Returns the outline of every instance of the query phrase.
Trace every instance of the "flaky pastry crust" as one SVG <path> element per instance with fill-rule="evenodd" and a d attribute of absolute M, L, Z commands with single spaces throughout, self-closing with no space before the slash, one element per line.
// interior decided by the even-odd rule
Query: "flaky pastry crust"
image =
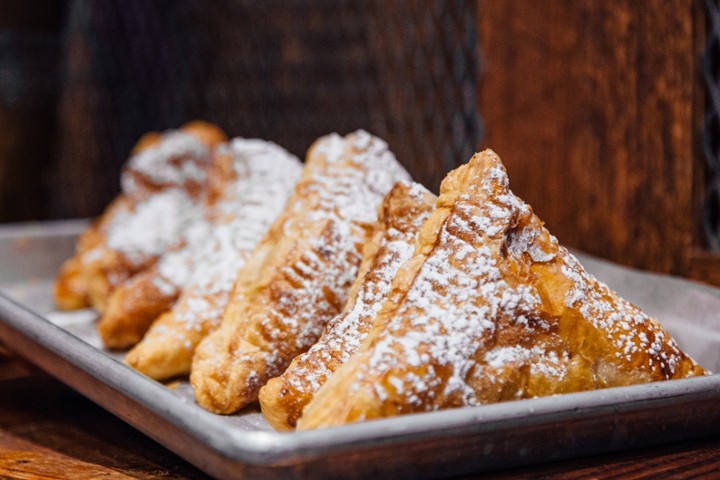
<path fill-rule="evenodd" d="M 306 352 L 297 356 L 283 374 L 270 380 L 260 391 L 259 400 L 265 418 L 277 430 L 293 430 L 304 407 L 332 373 L 352 356 L 366 336 L 379 307 L 384 303 L 390 291 L 390 286 L 397 270 L 412 255 L 416 236 L 421 226 L 434 208 L 436 197 L 418 183 L 398 182 L 384 199 L 378 213 L 378 221 L 369 242 L 364 246 L 362 263 L 343 312 L 328 322 L 320 339 Z"/>
<path fill-rule="evenodd" d="M 106 240 L 106 232 L 107 226 L 120 211 L 128 209 L 128 201 L 121 195 L 108 205 L 102 215 L 93 221 L 85 231 L 81 233 L 76 244 L 74 256 L 64 262 L 61 266 L 53 285 L 53 293 L 56 306 L 62 310 L 76 310 L 90 306 L 90 295 L 85 274 L 86 266 L 92 259 L 90 253 L 97 248 L 102 247 Z"/>
<path fill-rule="evenodd" d="M 586 272 L 576 259 L 550 234 L 532 210 L 509 190 L 506 172 L 495 152 L 487 150 L 474 156 L 468 164 L 454 170 L 443 182 L 436 210 L 422 228 L 414 257 L 401 268 L 393 282 L 391 297 L 400 300 L 385 304 L 358 353 L 334 373 L 304 410 L 297 428 L 303 430 L 403 414 L 700 375 L 707 373 L 682 351 L 655 318 L 649 317 Z"/>
<path fill-rule="evenodd" d="M 396 181 L 410 179 L 383 142 L 361 130 L 344 138 L 334 134 L 319 139 L 311 148 L 300 180 L 284 211 L 252 254 L 239 274 L 220 327 L 202 341 L 195 352 L 190 377 L 197 403 L 216 413 L 231 413 L 256 400 L 259 388 L 271 378 L 281 373 L 295 356 L 309 348 L 319 337 L 325 324 L 342 310 L 357 272 L 362 248 L 377 219 L 377 207 Z"/>
<path fill-rule="evenodd" d="M 282 211 L 300 175 L 301 163 L 297 158 L 273 143 L 259 140 L 235 139 L 218 150 L 222 182 L 217 182 L 210 200 L 214 203 L 207 233 L 190 247 L 191 274 L 182 283 L 182 293 L 172 309 L 155 320 L 143 339 L 127 354 L 126 363 L 142 373 L 159 380 L 189 373 L 193 354 L 198 343 L 219 324 L 237 275 L 253 249 L 266 233 L 274 220 Z"/>
<path fill-rule="evenodd" d="M 113 290 L 132 276 L 152 266 L 166 249 L 175 243 L 182 244 L 181 232 L 193 213 L 193 207 L 202 203 L 206 173 L 210 163 L 210 152 L 218 140 L 224 138 L 224 133 L 214 125 L 203 122 L 191 122 L 179 130 L 147 134 L 140 139 L 125 167 L 122 176 L 122 192 L 106 211 L 80 238 L 91 237 L 93 242 L 79 241 L 75 255 L 62 266 L 55 283 L 55 298 L 59 308 L 72 309 L 92 306 L 100 312 L 104 311 Z M 168 213 L 180 210 L 186 218 L 175 218 Z M 92 248 L 82 247 L 90 243 Z M 152 236 L 147 233 L 156 229 Z"/>

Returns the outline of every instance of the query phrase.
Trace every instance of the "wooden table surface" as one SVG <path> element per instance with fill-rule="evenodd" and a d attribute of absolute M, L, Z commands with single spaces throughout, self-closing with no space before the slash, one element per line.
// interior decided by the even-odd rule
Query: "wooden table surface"
<path fill-rule="evenodd" d="M 106 478 L 111 479 L 205 479 L 209 477 L 171 452 L 59 382 L 33 369 L 24 363 L 0 351 L 0 479 Z M 464 478 L 516 479 L 521 478 L 571 479 L 652 478 L 705 479 L 720 478 L 720 433 L 715 437 L 696 441 L 567 461 Z"/>

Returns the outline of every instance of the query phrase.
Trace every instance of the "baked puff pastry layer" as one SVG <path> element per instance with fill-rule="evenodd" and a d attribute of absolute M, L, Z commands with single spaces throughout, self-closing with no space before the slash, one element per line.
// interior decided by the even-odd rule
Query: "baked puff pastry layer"
<path fill-rule="evenodd" d="M 415 254 L 397 273 L 389 297 L 398 301 L 388 302 L 375 319 L 371 332 L 356 355 L 335 372 L 305 408 L 297 428 L 303 430 L 403 414 L 699 375 L 707 373 L 680 350 L 677 344 L 660 325 L 586 272 L 574 257 L 558 243 L 526 204 L 510 192 L 506 171 L 496 153 L 487 150 L 474 156 L 469 163 L 450 173 L 443 182 L 436 210 L 421 229 Z"/>
<path fill-rule="evenodd" d="M 259 392 L 260 404 L 266 419 L 277 430 L 289 430 L 294 429 L 304 407 L 332 373 L 352 356 L 367 335 L 377 312 L 387 299 L 392 281 L 399 267 L 412 256 L 418 231 L 433 209 L 437 198 L 418 183 L 398 182 L 384 199 L 378 213 L 378 221 L 370 240 L 363 249 L 363 259 L 356 279 L 343 312 L 328 322 L 320 339 L 306 352 L 297 356 L 281 376 L 271 379 Z"/>
<path fill-rule="evenodd" d="M 212 301 L 218 305 L 209 309 L 223 308 L 225 302 L 219 298 L 227 295 L 226 281 L 220 286 L 217 271 L 208 271 L 208 267 L 228 271 L 233 279 L 243 260 L 266 231 L 285 203 L 299 174 L 300 161 L 277 145 L 265 141 L 236 138 L 229 143 L 216 146 L 212 164 L 208 171 L 205 203 L 202 214 L 187 228 L 183 244 L 162 254 L 157 263 L 114 289 L 97 328 L 106 347 L 122 349 L 132 347 L 143 338 L 153 321 L 172 307 L 194 276 L 194 283 L 213 284 L 204 290 L 216 290 L 219 295 Z M 199 305 L 201 300 L 195 300 L 194 304 Z"/>
<path fill-rule="evenodd" d="M 207 176 L 212 160 L 211 150 L 220 141 L 225 139 L 224 133 L 214 125 L 203 122 L 192 122 L 177 130 L 147 134 L 139 140 L 121 175 L 122 193 L 90 228 L 87 234 L 93 241 L 79 242 L 76 254 L 61 269 L 55 284 L 56 303 L 62 308 L 79 308 L 90 305 L 102 313 L 105 309 L 110 296 L 116 287 L 138 273 L 152 266 L 164 252 L 185 244 L 184 236 L 188 226 L 201 216 L 206 195 Z"/>
<path fill-rule="evenodd" d="M 222 184 L 213 203 L 213 220 L 206 235 L 192 246 L 190 257 L 192 267 L 178 300 L 171 310 L 158 318 L 140 342 L 127 354 L 126 363 L 142 373 L 159 380 L 189 373 L 193 354 L 198 343 L 219 324 L 238 273 L 254 248 L 267 232 L 275 218 L 281 213 L 303 169 L 298 159 L 273 143 L 260 140 L 235 139 L 228 144 L 218 147 L 218 160 L 224 172 Z M 159 264 L 162 282 L 169 282 L 178 276 L 168 265 L 163 272 L 163 258 Z"/>
<path fill-rule="evenodd" d="M 269 379 L 282 373 L 294 357 L 308 349 L 319 337 L 326 323 L 340 312 L 345 304 L 359 267 L 362 247 L 366 242 L 377 220 L 377 210 L 383 198 L 397 181 L 409 180 L 409 176 L 396 160 L 383 141 L 361 130 L 343 137 L 334 134 L 318 139 L 309 151 L 303 173 L 284 211 L 252 254 L 239 274 L 220 327 L 202 341 L 195 352 L 190 377 L 197 403 L 216 413 L 231 413 L 256 400 L 259 390 Z"/>
<path fill-rule="evenodd" d="M 94 220 L 90 226 L 80 234 L 76 246 L 74 255 L 62 264 L 53 285 L 53 294 L 56 306 L 61 310 L 75 310 L 90 307 L 90 295 L 85 273 L 88 265 L 92 260 L 90 253 L 97 249 L 102 250 L 107 239 L 107 227 L 120 212 L 125 212 L 129 209 L 128 200 L 121 195 L 110 203 L 101 216 Z"/>

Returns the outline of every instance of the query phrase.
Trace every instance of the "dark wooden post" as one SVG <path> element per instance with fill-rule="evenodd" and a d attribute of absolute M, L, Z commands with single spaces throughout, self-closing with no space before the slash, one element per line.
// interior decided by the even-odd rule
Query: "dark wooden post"
<path fill-rule="evenodd" d="M 57 85 L 56 72 L 59 54 L 58 46 L 62 23 L 63 2 L 43 2 L 35 0 L 24 2 L 0 0 L 0 222 L 22 220 L 28 218 L 41 218 L 47 215 L 49 207 L 44 183 L 51 180 L 43 174 L 50 161 L 55 125 L 54 103 L 57 96 Z"/>
<path fill-rule="evenodd" d="M 702 4 L 689 0 L 617 0 L 549 1 L 515 0 L 511 2 L 482 1 L 478 20 L 483 62 L 479 100 L 486 128 L 483 146 L 495 149 L 506 163 L 514 191 L 530 203 L 562 241 L 577 248 L 635 267 L 697 277 L 720 284 L 720 258 L 704 253 L 698 225 L 703 169 L 697 146 L 703 99 L 699 65 L 704 29 Z"/>

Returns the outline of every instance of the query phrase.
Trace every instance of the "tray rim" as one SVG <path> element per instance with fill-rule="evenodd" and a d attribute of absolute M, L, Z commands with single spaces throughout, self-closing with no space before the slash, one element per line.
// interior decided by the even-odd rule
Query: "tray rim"
<path fill-rule="evenodd" d="M 12 223 L 0 224 L 0 240 L 30 237 L 35 238 L 52 237 L 60 235 L 67 236 L 77 236 L 94 221 L 90 218 L 74 218 L 72 219 L 41 221 L 33 221 Z"/>
<path fill-rule="evenodd" d="M 142 375 L 52 323 L 26 306 L 0 292 L 0 336 L 25 339 L 28 345 L 6 345 L 33 362 L 29 346 L 35 345 L 67 361 L 70 365 L 129 401 L 133 405 L 168 422 L 227 460 L 257 467 L 274 467 L 304 462 L 344 452 L 409 441 L 414 442 L 493 432 L 557 421 L 570 421 L 598 416 L 611 412 L 619 413 L 643 410 L 655 406 L 693 399 L 717 400 L 720 411 L 720 374 L 539 398 L 403 416 L 308 432 L 289 432 L 244 431 L 230 425 L 221 417 L 205 411 L 172 395 L 165 386 Z M 32 230 L 43 231 L 37 236 L 71 235 L 87 225 L 86 220 L 48 224 L 17 225 L 0 228 L 0 238 L 36 236 Z M 173 444 L 142 425 L 139 420 L 110 406 L 91 391 L 99 385 L 88 384 L 86 388 L 76 385 L 51 365 L 38 366 L 174 451 Z"/>
<path fill-rule="evenodd" d="M 294 459 L 300 460 L 358 447 L 369 441 L 376 441 L 381 426 L 383 440 L 390 441 L 395 438 L 421 440 L 428 436 L 432 438 L 493 430 L 501 423 L 530 423 L 563 417 L 567 421 L 586 416 L 594 410 L 609 409 L 616 412 L 644 407 L 643 402 L 668 400 L 707 395 L 720 401 L 720 374 L 566 394 L 433 412 L 415 414 L 311 431 L 289 432 L 243 431 L 232 427 L 220 417 L 174 397 L 165 386 L 138 373 L 0 292 L 0 321 L 40 346 L 66 359 L 89 375 L 151 411 L 177 424 L 228 457 L 253 465 L 268 466 Z"/>

